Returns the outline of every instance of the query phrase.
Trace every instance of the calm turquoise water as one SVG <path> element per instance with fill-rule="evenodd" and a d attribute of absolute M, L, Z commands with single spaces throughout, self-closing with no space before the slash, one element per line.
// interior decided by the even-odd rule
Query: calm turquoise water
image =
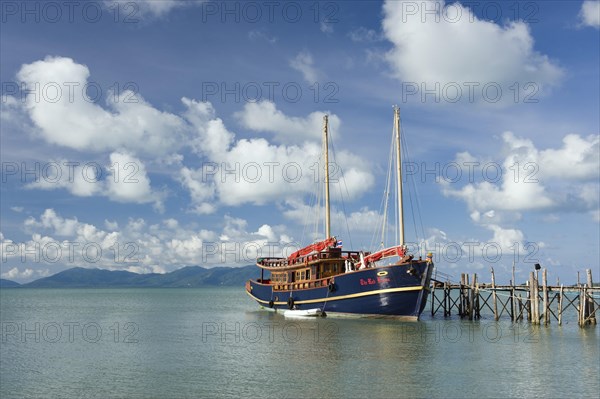
<path fill-rule="evenodd" d="M 279 397 L 341 397 L 597 397 L 600 390 L 600 326 L 580 329 L 572 316 L 564 326 L 536 327 L 525 323 L 513 325 L 507 320 L 496 322 L 489 318 L 474 322 L 425 316 L 423 322 L 411 323 L 379 320 L 315 319 L 306 320 L 290 319 L 259 309 L 241 289 L 136 289 L 60 290 L 0 289 L 1 342 L 0 355 L 0 397 Z"/>

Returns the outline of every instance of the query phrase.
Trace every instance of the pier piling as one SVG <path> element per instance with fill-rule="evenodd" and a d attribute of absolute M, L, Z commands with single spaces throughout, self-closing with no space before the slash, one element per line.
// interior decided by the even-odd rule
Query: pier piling
<path fill-rule="evenodd" d="M 550 325 L 552 318 L 556 319 L 559 326 L 563 325 L 565 311 L 571 308 L 577 311 L 578 326 L 595 325 L 597 322 L 596 314 L 600 305 L 597 299 L 600 292 L 600 287 L 593 287 L 592 270 L 586 268 L 586 283 L 566 287 L 557 279 L 557 286 L 548 285 L 548 270 L 543 268 L 541 279 L 541 288 L 536 267 L 536 271 L 531 271 L 526 285 L 516 285 L 515 273 L 513 268 L 512 278 L 509 285 L 499 285 L 493 268 L 490 269 L 491 277 L 491 284 L 484 284 L 479 281 L 479 276 L 475 273 L 471 276 L 466 273 L 461 273 L 459 284 L 453 284 L 449 281 L 442 282 L 436 280 L 431 287 L 431 313 L 433 317 L 438 311 L 442 310 L 445 318 L 451 316 L 454 309 L 461 319 L 478 320 L 485 316 L 485 307 L 491 314 L 497 322 L 506 312 L 513 322 L 524 321 L 526 312 L 527 320 L 534 324 Z M 438 289 L 442 290 L 442 294 L 434 292 Z"/>
<path fill-rule="evenodd" d="M 590 291 L 589 297 L 586 297 L 588 306 L 589 322 L 592 324 L 597 324 L 596 318 L 595 315 L 595 309 L 593 297 L 591 294 L 594 291 Z M 587 279 L 587 286 L 591 289 L 593 290 L 593 283 L 591 269 L 586 269 Z"/>
<path fill-rule="evenodd" d="M 491 270 L 491 280 L 493 300 L 493 305 L 494 317 L 496 321 L 499 320 L 498 310 L 497 303 L 497 297 L 495 279 L 494 269 L 492 267 Z"/>
<path fill-rule="evenodd" d="M 549 310 L 548 290 L 547 287 L 547 269 L 544 268 L 542 272 L 543 295 L 543 304 L 544 312 L 543 317 L 544 321 L 544 325 L 548 325 L 550 323 Z"/>
<path fill-rule="evenodd" d="M 562 320 L 563 302 L 564 288 L 562 284 L 560 287 L 559 295 L 558 310 L 558 324 L 561 325 L 562 325 Z"/>

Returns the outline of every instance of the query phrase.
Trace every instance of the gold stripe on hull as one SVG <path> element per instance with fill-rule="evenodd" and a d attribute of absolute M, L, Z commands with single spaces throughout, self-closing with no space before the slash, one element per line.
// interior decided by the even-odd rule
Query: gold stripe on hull
<path fill-rule="evenodd" d="M 323 302 L 327 302 L 346 299 L 349 299 L 367 296 L 374 295 L 397 292 L 413 291 L 417 291 L 427 289 L 420 286 L 413 286 L 411 287 L 404 287 L 383 289 L 370 291 L 327 298 L 322 298 L 306 300 L 302 300 L 294 301 L 295 304 L 307 304 Z M 248 295 L 257 301 L 268 305 L 269 301 L 265 301 L 258 298 L 251 294 L 250 292 L 246 291 Z M 278 301 L 273 303 L 276 305 L 286 305 L 287 302 Z"/>

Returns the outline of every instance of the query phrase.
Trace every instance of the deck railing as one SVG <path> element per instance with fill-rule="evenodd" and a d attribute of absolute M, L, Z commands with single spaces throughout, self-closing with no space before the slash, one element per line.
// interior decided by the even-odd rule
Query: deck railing
<path fill-rule="evenodd" d="M 334 282 L 334 277 L 327 277 L 322 279 L 306 281 L 289 283 L 279 283 L 271 284 L 274 291 L 293 291 L 305 289 L 309 289 L 322 287 L 326 287 Z"/>
<path fill-rule="evenodd" d="M 291 259 L 279 257 L 275 257 L 261 258 L 257 259 L 257 264 L 262 266 L 271 267 L 284 267 L 308 265 L 318 260 L 335 259 L 359 261 L 360 259 L 360 253 L 357 251 L 342 251 L 338 252 L 323 252 L 311 254 L 291 260 Z M 365 257 L 370 252 L 366 252 Z"/>

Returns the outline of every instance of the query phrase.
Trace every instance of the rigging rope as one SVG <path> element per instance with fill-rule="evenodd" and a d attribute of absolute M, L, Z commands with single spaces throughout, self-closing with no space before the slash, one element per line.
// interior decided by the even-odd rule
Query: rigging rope
<path fill-rule="evenodd" d="M 386 186 L 384 197 L 385 202 L 384 209 L 384 213 L 383 218 L 382 225 L 381 248 L 385 248 L 385 231 L 387 228 L 387 210 L 389 206 L 389 197 L 391 182 L 393 171 L 393 158 L 394 148 L 393 144 L 394 140 L 394 132 L 392 128 L 392 145 L 390 145 L 390 152 L 388 160 L 388 168 Z"/>
<path fill-rule="evenodd" d="M 379 249 L 383 249 L 385 244 L 385 233 L 388 228 L 387 221 L 387 213 L 389 205 L 390 189 L 390 183 L 392 172 L 392 165 L 393 147 L 390 145 L 390 153 L 388 159 L 388 167 L 386 171 L 386 183 L 380 205 L 378 214 L 379 216 L 374 230 L 369 248 L 373 252 Z M 393 130 L 392 132 L 392 141 L 393 139 Z M 381 235 L 378 234 L 381 230 Z"/>
<path fill-rule="evenodd" d="M 343 192 L 342 193 L 342 188 L 338 180 L 338 186 L 340 193 L 340 199 L 341 199 L 344 218 L 348 235 L 348 239 L 350 243 L 350 247 L 353 248 L 353 245 L 350 231 L 348 221 Z M 349 199 L 349 193 L 342 168 L 337 164 L 335 153 L 335 148 L 333 142 L 332 135 L 330 132 L 329 137 L 331 142 L 332 158 L 337 168 L 339 168 L 341 176 L 341 180 L 343 183 Z"/>
<path fill-rule="evenodd" d="M 320 202 L 320 187 L 319 182 L 320 174 L 316 180 L 318 181 L 313 182 L 313 190 L 308 199 L 308 205 L 303 211 L 304 215 L 303 224 L 303 229 L 300 244 L 305 243 L 305 238 L 310 235 L 309 230 L 311 230 L 311 223 L 308 221 L 315 220 L 315 230 L 319 228 L 316 224 L 318 222 L 318 214 L 313 217 L 309 214 L 314 213 L 316 208 L 318 211 L 318 206 Z M 309 241 L 313 241 L 312 236 Z M 302 206 L 304 203 L 302 200 Z"/>
<path fill-rule="evenodd" d="M 415 184 L 414 174 L 411 173 L 410 177 L 411 189 L 407 191 L 409 191 L 409 196 L 411 205 L 411 209 L 413 216 L 413 220 L 415 231 L 416 238 L 417 244 L 419 241 L 419 234 L 417 231 L 417 221 L 415 217 L 415 213 L 413 207 L 413 195 L 414 197 L 414 202 L 416 209 L 416 213 L 418 217 L 419 221 L 419 225 L 421 229 L 421 233 L 424 241 L 426 236 L 425 234 L 421 211 L 420 202 L 416 182 Z M 402 144 L 403 151 L 405 158 L 409 164 L 412 162 L 409 155 L 410 152 L 408 147 L 408 143 L 406 139 L 406 135 L 402 134 L 401 138 L 403 145 Z M 403 130 L 406 131 L 406 130 L 403 126 Z"/>

